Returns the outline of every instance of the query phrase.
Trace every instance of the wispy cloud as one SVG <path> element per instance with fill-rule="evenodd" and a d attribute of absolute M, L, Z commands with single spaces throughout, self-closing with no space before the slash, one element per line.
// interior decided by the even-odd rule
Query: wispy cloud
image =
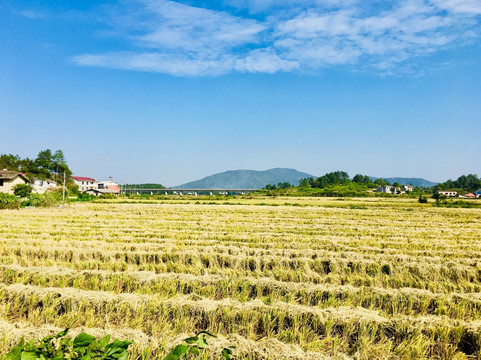
<path fill-rule="evenodd" d="M 413 0 L 391 1 L 383 5 L 375 5 L 355 0 L 296 0 L 281 3 L 267 0 L 225 0 L 223 9 L 195 7 L 171 0 L 131 0 L 121 5 L 133 9 L 117 8 L 111 15 L 111 25 L 117 35 L 131 42 L 129 48 L 103 54 L 83 54 L 72 58 L 75 63 L 85 66 L 96 66 L 164 73 L 181 76 L 218 75 L 237 71 L 242 72 L 315 71 L 329 66 L 344 65 L 374 69 L 380 72 L 389 73 L 406 64 L 442 50 L 462 45 L 478 36 L 481 11 L 481 0 Z M 250 15 L 243 15 L 242 9 L 247 10 Z"/>
<path fill-rule="evenodd" d="M 439 7 L 446 10 L 457 13 L 472 14 L 481 14 L 481 0 L 435 0 L 434 3 Z"/>
<path fill-rule="evenodd" d="M 22 11 L 18 11 L 17 13 L 22 16 L 31 19 L 46 19 L 47 17 L 47 15 L 45 13 L 37 11 L 38 10 L 20 10 Z"/>

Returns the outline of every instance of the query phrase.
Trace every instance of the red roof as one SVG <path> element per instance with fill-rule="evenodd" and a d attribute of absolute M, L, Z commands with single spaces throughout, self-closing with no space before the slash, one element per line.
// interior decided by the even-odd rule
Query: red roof
<path fill-rule="evenodd" d="M 86 177 L 72 176 L 73 179 L 79 181 L 91 181 L 95 182 L 96 180 L 92 178 Z"/>
<path fill-rule="evenodd" d="M 115 192 L 120 192 L 120 188 L 116 185 L 107 185 L 107 188 Z"/>

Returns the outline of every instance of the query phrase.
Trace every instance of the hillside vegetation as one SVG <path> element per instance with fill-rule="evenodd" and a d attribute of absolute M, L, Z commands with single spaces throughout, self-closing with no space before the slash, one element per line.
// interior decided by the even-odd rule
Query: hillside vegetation
<path fill-rule="evenodd" d="M 303 177 L 311 177 L 311 175 L 292 169 L 276 168 L 264 171 L 244 170 L 233 170 L 209 176 L 197 181 L 186 183 L 179 186 L 176 188 L 191 189 L 211 189 L 215 188 L 220 189 L 259 189 L 264 187 L 268 184 L 276 184 L 280 182 L 288 182 L 296 186 Z"/>

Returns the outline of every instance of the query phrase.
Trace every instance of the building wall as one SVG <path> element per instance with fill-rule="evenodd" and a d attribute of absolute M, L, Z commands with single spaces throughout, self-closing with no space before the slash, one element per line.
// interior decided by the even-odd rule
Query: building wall
<path fill-rule="evenodd" d="M 12 180 L 8 180 L 4 179 L 3 182 L 3 186 L 0 186 L 0 192 L 11 194 L 13 195 L 14 194 L 13 187 L 18 184 L 26 184 L 26 182 L 21 176 L 17 176 Z"/>
<path fill-rule="evenodd" d="M 401 188 L 388 185 L 383 185 L 385 186 L 378 187 L 376 190 L 376 192 L 386 193 L 389 194 L 393 194 L 393 190 L 394 190 L 394 194 L 403 194 L 405 193 L 404 189 L 401 189 Z"/>
<path fill-rule="evenodd" d="M 439 194 L 444 195 L 450 197 L 454 197 L 458 195 L 459 194 L 455 191 L 439 191 Z"/>
<path fill-rule="evenodd" d="M 46 192 L 47 190 L 56 188 L 57 186 L 57 184 L 56 183 L 52 181 L 44 180 L 37 179 L 31 184 L 33 188 L 33 191 L 38 192 L 36 193 L 42 194 Z"/>
<path fill-rule="evenodd" d="M 79 181 L 74 179 L 74 182 L 77 186 L 80 192 L 82 192 L 86 191 L 90 189 L 97 189 L 98 185 L 97 186 L 97 182 L 89 181 L 83 180 L 85 181 Z"/>

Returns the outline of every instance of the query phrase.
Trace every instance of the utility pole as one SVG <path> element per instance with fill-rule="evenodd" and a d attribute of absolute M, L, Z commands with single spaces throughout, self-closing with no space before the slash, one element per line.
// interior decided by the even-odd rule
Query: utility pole
<path fill-rule="evenodd" d="M 65 189 L 66 175 L 64 170 L 63 183 L 63 202 L 65 202 Z"/>

